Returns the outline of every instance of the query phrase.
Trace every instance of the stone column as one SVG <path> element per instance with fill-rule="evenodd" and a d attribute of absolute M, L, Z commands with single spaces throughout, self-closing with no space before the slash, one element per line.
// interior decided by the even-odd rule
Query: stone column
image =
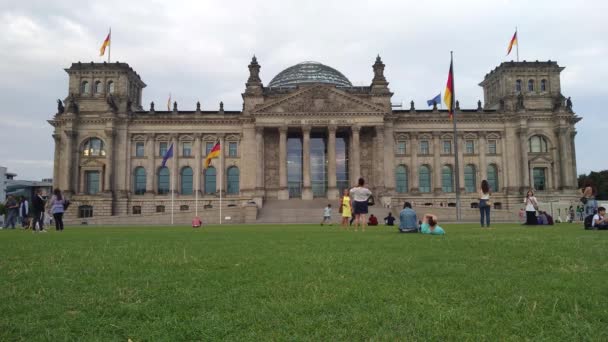
<path fill-rule="evenodd" d="M 352 174 L 350 178 L 352 179 L 351 186 L 357 185 L 358 180 L 361 176 L 360 167 L 360 127 L 354 124 L 351 128 L 352 140 L 351 138 L 352 144 L 352 155 L 350 159 L 352 162 Z"/>
<path fill-rule="evenodd" d="M 570 155 L 571 177 L 568 181 L 572 189 L 578 189 L 577 172 L 576 152 L 575 147 L 575 137 L 577 133 L 574 129 L 570 129 L 569 134 Z"/>
<path fill-rule="evenodd" d="M 433 167 L 435 172 L 433 172 L 433 176 L 434 190 L 435 194 L 440 194 L 442 191 L 442 179 L 441 156 L 441 149 L 440 132 L 433 132 Z M 453 171 L 453 177 L 455 174 L 455 168 Z"/>
<path fill-rule="evenodd" d="M 479 177 L 477 180 L 478 184 L 475 184 L 476 188 L 480 186 L 482 180 L 487 180 L 487 163 L 486 159 L 487 147 L 487 143 L 486 136 L 487 132 L 483 131 L 478 133 L 480 134 L 479 141 Z"/>
<path fill-rule="evenodd" d="M 339 195 L 337 187 L 336 162 L 336 131 L 337 127 L 334 125 L 330 125 L 328 128 L 328 144 L 327 148 L 328 170 L 328 190 L 327 195 L 328 199 L 333 200 L 338 199 Z"/>
<path fill-rule="evenodd" d="M 60 165 L 61 153 L 61 135 L 56 133 L 55 133 L 51 136 L 53 136 L 55 146 L 54 153 L 53 176 L 53 188 L 61 188 L 59 177 L 60 171 Z"/>
<path fill-rule="evenodd" d="M 225 134 L 218 134 L 220 145 L 220 150 L 221 156 L 218 161 L 219 165 L 217 172 L 216 186 L 219 191 L 222 191 L 222 195 L 225 195 L 225 190 L 227 186 L 226 182 L 227 180 L 225 176 L 225 163 L 226 155 Z M 219 187 L 221 183 L 221 188 Z"/>
<path fill-rule="evenodd" d="M 310 176 L 311 168 L 310 143 L 310 126 L 302 126 L 303 142 L 303 182 L 302 199 L 307 200 L 311 200 L 313 197 L 311 186 L 311 174 Z"/>
<path fill-rule="evenodd" d="M 396 185 L 395 182 L 395 143 L 393 123 L 391 122 L 385 122 L 384 139 L 384 169 L 385 189 L 388 193 L 392 194 L 395 190 Z"/>
<path fill-rule="evenodd" d="M 264 127 L 259 127 L 259 125 L 256 129 L 256 148 L 257 146 L 256 155 L 256 161 L 257 165 L 256 176 L 256 192 L 261 195 L 263 194 L 264 190 L 264 142 L 263 137 Z"/>
<path fill-rule="evenodd" d="M 73 165 L 75 162 L 74 153 L 74 149 L 75 139 L 77 135 L 76 131 L 69 130 L 65 130 L 64 132 L 66 136 L 65 151 L 65 155 L 63 159 L 63 179 L 61 183 L 64 188 L 66 192 L 74 194 L 79 192 L 77 184 L 77 176 L 74 170 L 77 166 Z"/>
<path fill-rule="evenodd" d="M 464 153 L 465 147 L 464 140 L 464 136 L 462 133 L 458 133 L 457 137 L 458 141 L 458 147 L 459 177 L 459 183 L 460 191 L 461 193 L 465 193 L 464 169 Z"/>
<path fill-rule="evenodd" d="M 287 186 L 287 126 L 283 126 L 279 128 L 279 133 L 280 137 L 279 142 L 279 186 L 278 199 L 284 200 L 289 199 L 289 194 Z"/>
<path fill-rule="evenodd" d="M 104 175 L 104 182 L 103 191 L 110 194 L 113 190 L 114 164 L 114 142 L 115 132 L 112 128 L 105 131 L 106 139 L 105 146 L 106 152 L 106 165 Z"/>
<path fill-rule="evenodd" d="M 384 125 L 380 125 L 375 127 L 376 133 L 376 148 L 374 154 L 376 157 L 376 164 L 373 168 L 373 174 L 375 179 L 375 183 L 377 195 L 384 194 L 385 190 L 385 185 L 384 170 L 385 166 L 384 159 Z"/>
<path fill-rule="evenodd" d="M 520 175 L 521 179 L 520 188 L 524 193 L 531 187 L 530 176 L 530 172 L 528 164 L 528 137 L 527 139 L 528 130 L 525 128 L 520 128 L 517 132 L 519 136 L 520 152 L 520 166 L 521 164 Z"/>
<path fill-rule="evenodd" d="M 170 174 L 171 179 L 170 190 L 174 190 L 174 194 L 179 194 L 178 188 L 180 190 L 178 173 L 179 167 L 179 155 L 178 136 L 175 134 L 171 136 L 171 142 L 173 145 L 173 157 L 167 161 L 168 165 L 170 163 L 171 176 Z"/>
<path fill-rule="evenodd" d="M 195 136 L 194 149 L 195 159 L 194 176 L 193 183 L 195 193 L 193 193 L 196 197 L 197 191 L 199 196 L 203 195 L 202 194 L 201 189 L 202 165 L 202 156 L 203 152 L 202 141 L 202 134 L 198 132 Z"/>
<path fill-rule="evenodd" d="M 156 166 L 155 161 L 156 157 L 155 142 L 155 135 L 152 133 L 146 135 L 146 152 L 147 162 L 148 166 L 146 172 L 146 194 L 150 194 L 150 195 L 155 193 L 155 188 Z M 132 170 L 129 170 L 130 177 L 133 177 L 133 173 Z M 130 147 L 128 155 L 131 156 L 131 149 Z"/>
<path fill-rule="evenodd" d="M 563 189 L 570 189 L 572 186 L 571 182 L 572 176 L 570 175 L 571 169 L 572 171 L 570 164 L 572 159 L 570 151 L 571 143 L 569 137 L 569 133 L 567 128 L 559 128 L 558 132 L 560 161 L 560 169 L 562 184 L 561 184 Z"/>
<path fill-rule="evenodd" d="M 411 135 L 411 143 L 409 149 L 410 154 L 411 162 L 409 166 L 409 171 L 411 178 L 409 186 L 412 193 L 419 193 L 419 176 L 418 171 L 419 167 L 418 162 L 418 149 L 419 149 L 417 137 L 415 133 Z"/>

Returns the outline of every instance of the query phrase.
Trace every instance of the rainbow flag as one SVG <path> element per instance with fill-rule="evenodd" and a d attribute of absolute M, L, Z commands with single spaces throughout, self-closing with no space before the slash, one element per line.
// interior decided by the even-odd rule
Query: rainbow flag
<path fill-rule="evenodd" d="M 512 47 L 517 44 L 517 30 L 516 30 L 509 44 L 508 49 L 507 56 L 509 55 L 512 50 Z"/>
<path fill-rule="evenodd" d="M 219 157 L 221 152 L 220 144 L 219 140 L 210 151 L 208 155 L 206 157 L 204 163 L 204 167 L 205 169 L 209 167 L 212 159 Z"/>
<path fill-rule="evenodd" d="M 454 89 L 453 66 L 453 60 L 451 60 L 448 78 L 445 91 L 444 92 L 444 101 L 448 110 L 450 120 L 451 118 L 452 120 L 454 112 L 453 109 L 454 93 Z"/>
<path fill-rule="evenodd" d="M 111 28 L 110 30 L 102 45 L 100 49 L 100 56 L 103 56 L 107 47 L 110 46 L 111 42 Z"/>

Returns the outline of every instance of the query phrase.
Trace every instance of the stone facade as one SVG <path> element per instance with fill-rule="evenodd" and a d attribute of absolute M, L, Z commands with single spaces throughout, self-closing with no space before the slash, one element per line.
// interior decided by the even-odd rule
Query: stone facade
<path fill-rule="evenodd" d="M 581 119 L 573 113 L 571 101 L 561 94 L 560 73 L 563 69 L 554 62 L 505 62 L 486 75 L 482 83 L 485 105 L 472 109 L 456 109 L 459 130 L 454 138 L 453 124 L 445 110 L 418 110 L 412 101 L 410 109 L 393 109 L 383 64 L 379 56 L 373 66 L 373 78 L 370 86 L 345 86 L 351 83 L 335 70 L 317 63 L 313 67 L 328 68 L 331 78 L 303 74 L 301 81 L 284 86 L 265 87 L 259 76 L 260 66 L 254 56 L 251 62 L 241 111 L 209 110 L 179 110 L 176 102 L 167 110 L 157 110 L 152 102 L 146 111 L 141 102 L 144 83 L 136 72 L 125 63 L 75 63 L 65 71 L 69 74 L 68 98 L 58 103 L 58 112 L 49 122 L 55 129 L 54 186 L 64 190 L 73 200 L 67 217 L 94 215 L 96 221 L 105 217 L 149 216 L 169 210 L 171 203 L 170 189 L 174 189 L 175 211 L 192 212 L 218 208 L 220 190 L 227 208 L 262 207 L 267 199 L 287 199 L 295 197 L 307 200 L 317 197 L 337 199 L 341 189 L 364 177 L 377 198 L 385 205 L 399 205 L 405 200 L 441 207 L 452 207 L 455 200 L 454 140 L 458 141 L 459 179 L 464 207 L 477 202 L 477 190 L 482 179 L 491 178 L 495 189 L 493 198 L 496 208 L 510 209 L 521 206 L 522 193 L 535 187 L 542 199 L 567 201 L 576 197 L 575 124 Z M 221 143 L 223 157 L 212 161 L 213 170 L 204 170 L 203 164 L 207 150 L 217 141 Z M 173 144 L 174 152 L 165 169 L 161 168 L 164 151 Z"/>

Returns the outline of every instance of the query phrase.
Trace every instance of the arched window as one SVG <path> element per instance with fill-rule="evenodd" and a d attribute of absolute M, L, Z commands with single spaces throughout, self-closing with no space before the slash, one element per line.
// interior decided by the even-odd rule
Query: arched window
<path fill-rule="evenodd" d="M 529 92 L 533 92 L 534 90 L 534 80 L 530 79 L 528 82 L 528 90 Z"/>
<path fill-rule="evenodd" d="M 113 81 L 109 81 L 107 84 L 107 93 L 111 94 L 114 93 L 114 83 Z"/>
<path fill-rule="evenodd" d="M 447 193 L 452 192 L 453 192 L 453 176 L 452 167 L 448 165 L 445 165 L 442 169 L 442 191 Z"/>
<path fill-rule="evenodd" d="M 89 94 L 90 90 L 89 83 L 88 81 L 83 81 L 81 85 L 81 94 Z"/>
<path fill-rule="evenodd" d="M 475 192 L 476 190 L 476 169 L 474 165 L 468 164 L 470 165 L 466 165 L 464 170 L 465 190 L 467 192 Z"/>
<path fill-rule="evenodd" d="M 516 92 L 521 92 L 522 86 L 522 81 L 518 79 L 517 81 L 516 79 L 515 88 Z"/>
<path fill-rule="evenodd" d="M 168 168 L 166 167 L 161 167 L 158 172 L 158 185 L 157 183 L 158 190 L 158 194 L 162 195 L 165 194 L 169 193 L 170 189 L 170 172 Z"/>
<path fill-rule="evenodd" d="M 193 193 L 193 173 L 192 168 L 188 167 L 184 167 L 181 172 L 181 189 L 180 193 L 183 195 L 192 195 Z"/>
<path fill-rule="evenodd" d="M 211 194 L 216 193 L 216 169 L 212 166 L 205 170 L 204 178 L 205 182 L 205 187 L 204 189 L 206 194 Z"/>
<path fill-rule="evenodd" d="M 545 92 L 546 90 L 546 80 L 544 79 L 542 79 L 540 85 L 540 90 L 541 92 Z"/>
<path fill-rule="evenodd" d="M 239 171 L 238 167 L 234 166 L 228 168 L 227 173 L 227 194 L 239 194 L 240 189 L 239 188 Z"/>
<path fill-rule="evenodd" d="M 422 165 L 419 169 L 419 191 L 423 193 L 426 193 L 431 192 L 431 175 L 430 168 L 426 165 Z"/>
<path fill-rule="evenodd" d="M 146 190 L 146 172 L 144 168 L 142 167 L 137 167 L 134 171 L 134 194 L 137 195 L 141 195 L 145 194 Z"/>
<path fill-rule="evenodd" d="M 542 136 L 538 135 L 535 135 L 529 138 L 529 148 L 528 152 L 535 153 L 544 153 L 548 151 L 546 139 Z"/>
<path fill-rule="evenodd" d="M 97 94 L 101 94 L 103 91 L 103 86 L 101 81 L 96 81 L 95 84 L 95 93 Z"/>
<path fill-rule="evenodd" d="M 498 172 L 497 166 L 493 164 L 489 164 L 487 170 L 487 180 L 489 184 L 491 192 L 498 192 L 499 185 Z"/>
<path fill-rule="evenodd" d="M 98 138 L 90 138 L 85 141 L 83 148 L 83 155 L 86 156 L 96 156 L 94 157 L 102 156 L 102 157 L 106 155 L 105 149 L 104 148 L 104 144 L 102 140 Z"/>
<path fill-rule="evenodd" d="M 408 192 L 408 179 L 407 170 L 406 166 L 402 165 L 398 165 L 396 169 L 395 179 L 396 183 L 396 192 L 399 193 L 404 193 Z"/>

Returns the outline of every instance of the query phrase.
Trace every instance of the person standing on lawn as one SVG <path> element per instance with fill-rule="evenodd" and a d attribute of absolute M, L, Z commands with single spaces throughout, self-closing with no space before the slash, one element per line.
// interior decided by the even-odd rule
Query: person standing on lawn
<path fill-rule="evenodd" d="M 29 225 L 29 204 L 28 200 L 24 197 L 21 197 L 21 202 L 19 208 L 19 215 L 21 218 L 21 222 L 22 228 L 26 229 Z"/>
<path fill-rule="evenodd" d="M 331 222 L 331 204 L 328 204 L 327 207 L 324 208 L 323 221 L 322 219 L 321 226 L 322 226 L 326 223 L 330 224 L 328 225 L 332 225 Z"/>
<path fill-rule="evenodd" d="M 9 195 L 5 203 L 5 207 L 7 211 L 7 218 L 3 228 L 7 229 L 10 225 L 11 229 L 15 229 L 17 218 L 19 214 L 19 205 L 14 197 L 15 196 Z"/>
<path fill-rule="evenodd" d="M 526 225 L 537 225 L 538 223 L 536 215 L 537 207 L 538 209 L 538 204 L 537 199 L 536 199 L 532 190 L 529 190 L 524 201 L 526 213 Z"/>
<path fill-rule="evenodd" d="M 42 232 L 47 232 L 44 229 L 45 199 L 42 196 L 42 189 L 38 188 L 35 195 L 32 200 L 32 210 L 33 214 L 32 227 L 33 232 L 39 231 Z M 35 225 L 38 224 L 38 226 Z"/>
<path fill-rule="evenodd" d="M 372 194 L 370 190 L 364 186 L 365 182 L 363 178 L 359 178 L 358 182 L 358 186 L 351 189 L 350 194 L 353 199 L 353 206 L 355 217 L 355 231 L 357 231 L 360 224 L 363 232 L 365 232 L 366 224 L 367 224 L 368 202 L 369 199 Z"/>
<path fill-rule="evenodd" d="M 348 189 L 344 189 L 343 194 L 340 201 L 340 210 L 342 221 L 342 227 L 347 230 L 349 225 L 349 220 L 352 215 L 351 200 L 349 195 L 349 191 Z"/>
<path fill-rule="evenodd" d="M 55 189 L 52 196 L 49 204 L 51 213 L 53 217 L 55 223 L 56 231 L 63 231 L 64 227 L 63 221 L 63 217 L 65 209 L 66 200 L 64 199 L 60 190 L 59 189 Z"/>
<path fill-rule="evenodd" d="M 491 194 L 488 181 L 483 179 L 479 192 L 479 201 L 480 217 L 481 227 L 484 228 L 484 216 L 485 218 L 486 228 L 490 228 L 490 208 L 491 210 L 490 198 Z"/>

